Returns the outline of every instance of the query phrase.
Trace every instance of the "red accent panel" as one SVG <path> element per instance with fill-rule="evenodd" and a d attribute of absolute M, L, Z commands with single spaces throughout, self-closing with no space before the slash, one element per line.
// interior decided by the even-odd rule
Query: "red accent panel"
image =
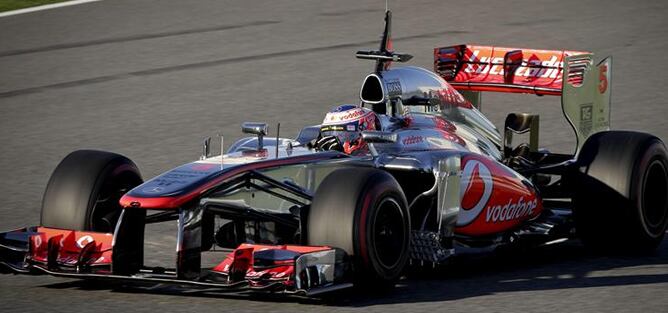
<path fill-rule="evenodd" d="M 455 233 L 471 236 L 489 235 L 509 230 L 520 225 L 524 222 L 538 216 L 543 209 L 541 199 L 534 188 L 530 187 L 530 183 L 508 168 L 494 160 L 478 155 L 471 154 L 466 156 L 462 159 L 462 188 L 465 188 L 462 195 L 461 209 L 459 213 Z"/>
<path fill-rule="evenodd" d="M 34 261 L 43 263 L 47 263 L 48 249 L 48 242 L 53 238 L 59 244 L 59 248 L 57 262 L 61 264 L 71 265 L 75 265 L 82 250 L 85 246 L 92 242 L 93 244 L 90 254 L 91 264 L 96 265 L 107 265 L 111 264 L 112 246 L 113 235 L 108 233 L 103 233 L 79 231 L 67 230 L 43 227 L 39 227 L 35 230 L 39 233 L 30 237 L 30 251 L 29 258 Z"/>
<path fill-rule="evenodd" d="M 313 246 L 291 245 L 273 245 L 251 244 L 244 244 L 246 243 L 240 245 L 237 249 L 246 249 L 250 248 L 254 251 L 256 250 L 277 249 L 293 251 L 302 254 L 315 252 L 329 250 L 331 249 L 331 247 L 325 246 Z"/>
<path fill-rule="evenodd" d="M 286 285 L 291 285 L 295 282 L 291 279 L 294 273 L 294 260 L 279 261 L 275 266 L 268 268 L 255 270 L 253 266 L 253 252 L 270 249 L 287 250 L 302 254 L 321 251 L 330 250 L 330 247 L 322 246 L 273 245 L 242 244 L 232 252 L 228 254 L 224 260 L 212 269 L 212 271 L 228 275 L 232 279 L 240 279 L 234 276 L 239 275 L 249 282 L 250 286 L 261 286 L 265 284 L 277 281 L 281 281 Z"/>
<path fill-rule="evenodd" d="M 119 202 L 122 207 L 127 208 L 135 208 L 165 210 L 176 209 L 188 202 L 196 198 L 201 194 L 225 181 L 227 179 L 231 177 L 247 171 L 263 169 L 284 165 L 320 160 L 331 158 L 331 154 L 325 155 L 321 154 L 310 155 L 283 159 L 277 159 L 236 166 L 236 167 L 227 170 L 227 172 L 205 183 L 191 191 L 181 195 L 166 197 L 138 197 L 130 195 L 131 192 L 122 196 Z"/>
<path fill-rule="evenodd" d="M 488 91 L 518 93 L 530 93 L 542 95 L 561 95 L 564 57 L 572 55 L 584 54 L 589 52 L 572 51 L 525 49 L 471 45 L 460 45 L 434 49 L 434 70 L 457 90 Z M 513 71 L 506 75 L 505 71 Z"/>
<path fill-rule="evenodd" d="M 119 201 L 122 207 L 126 208 L 133 207 L 145 209 L 177 209 L 181 205 L 193 199 L 198 194 L 192 193 L 181 196 L 169 197 L 160 197 L 150 198 L 136 197 L 125 194 Z"/>
<path fill-rule="evenodd" d="M 253 261 L 253 248 L 249 247 L 243 248 L 240 246 L 232 252 L 228 254 L 225 260 L 217 265 L 211 270 L 218 272 L 234 272 L 241 271 L 245 274 L 247 271 L 252 269 Z"/>

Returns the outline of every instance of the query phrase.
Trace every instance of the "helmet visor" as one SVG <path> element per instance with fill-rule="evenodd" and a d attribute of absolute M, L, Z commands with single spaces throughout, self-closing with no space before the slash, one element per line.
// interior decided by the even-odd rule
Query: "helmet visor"
<path fill-rule="evenodd" d="M 358 130 L 358 122 L 347 123 L 349 124 L 339 125 L 326 125 L 321 127 L 321 133 L 323 137 L 330 136 L 336 136 L 341 144 L 345 142 L 351 143 L 356 141 L 360 138 L 361 134 Z"/>

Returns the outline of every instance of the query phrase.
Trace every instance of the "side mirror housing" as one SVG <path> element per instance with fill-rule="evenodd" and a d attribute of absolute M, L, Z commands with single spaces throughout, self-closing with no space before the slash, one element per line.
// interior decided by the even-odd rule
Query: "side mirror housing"
<path fill-rule="evenodd" d="M 368 143 L 393 143 L 397 142 L 398 137 L 396 133 L 380 131 L 363 131 L 362 134 L 362 139 Z"/>
<path fill-rule="evenodd" d="M 242 132 L 246 134 L 254 134 L 260 136 L 266 136 L 268 132 L 268 126 L 266 123 L 250 122 L 243 122 L 241 128 L 242 126 Z"/>
<path fill-rule="evenodd" d="M 369 149 L 371 153 L 374 157 L 378 156 L 378 153 L 374 145 L 376 143 L 396 143 L 398 140 L 398 136 L 396 133 L 381 131 L 363 131 L 361 134 L 363 140 L 368 143 Z"/>

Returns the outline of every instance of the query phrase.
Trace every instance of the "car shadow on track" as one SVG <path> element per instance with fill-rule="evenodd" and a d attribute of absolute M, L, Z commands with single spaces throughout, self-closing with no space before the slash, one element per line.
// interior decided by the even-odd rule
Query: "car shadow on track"
<path fill-rule="evenodd" d="M 611 256 L 601 256 L 587 251 L 583 246 L 576 242 L 522 251 L 510 251 L 474 257 L 460 257 L 449 264 L 437 268 L 427 267 L 410 267 L 406 277 L 392 290 L 366 290 L 348 289 L 328 294 L 320 298 L 305 298 L 287 297 L 280 295 L 240 295 L 216 292 L 215 290 L 192 290 L 175 287 L 160 286 L 140 287 L 114 283 L 90 281 L 72 281 L 47 285 L 43 287 L 60 289 L 107 290 L 114 292 L 139 292 L 189 297 L 231 298 L 267 302 L 296 302 L 326 306 L 361 307 L 381 304 L 430 302 L 456 300 L 499 293 L 509 292 L 632 285 L 664 283 L 668 282 L 666 271 L 668 264 L 668 240 L 664 242 L 652 255 L 636 256 L 623 255 Z"/>
<path fill-rule="evenodd" d="M 668 282 L 668 242 L 664 242 L 656 252 L 650 255 L 627 255 L 603 256 L 592 253 L 578 243 L 569 243 L 557 246 L 529 250 L 494 254 L 482 257 L 464 257 L 456 260 L 451 264 L 435 269 L 412 269 L 404 280 L 393 290 L 375 296 L 352 291 L 342 291 L 337 295 L 331 295 L 322 302 L 331 305 L 361 307 L 380 304 L 436 302 L 463 299 L 499 293 L 509 292 L 563 289 L 664 283 Z"/>

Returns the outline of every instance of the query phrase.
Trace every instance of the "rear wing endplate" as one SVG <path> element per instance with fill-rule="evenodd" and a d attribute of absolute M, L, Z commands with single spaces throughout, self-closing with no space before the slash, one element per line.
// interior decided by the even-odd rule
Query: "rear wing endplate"
<path fill-rule="evenodd" d="M 610 129 L 610 105 L 611 57 L 606 58 L 595 66 L 593 62 L 594 57 L 592 53 L 579 51 L 522 49 L 473 45 L 458 45 L 434 49 L 434 71 L 456 89 L 465 94 L 479 96 L 479 92 L 487 91 L 561 96 L 563 113 L 575 132 L 577 139 L 576 153 L 590 134 Z"/>
<path fill-rule="evenodd" d="M 564 68 L 564 73 L 576 73 L 582 76 L 582 79 L 573 81 L 569 79 L 562 89 L 562 108 L 564 115 L 575 131 L 577 139 L 577 145 L 576 152 L 580 150 L 586 139 L 593 134 L 602 131 L 610 130 L 611 82 L 611 72 L 612 58 L 608 57 L 601 61 L 594 67 L 593 62 L 593 54 L 567 57 Z"/>

